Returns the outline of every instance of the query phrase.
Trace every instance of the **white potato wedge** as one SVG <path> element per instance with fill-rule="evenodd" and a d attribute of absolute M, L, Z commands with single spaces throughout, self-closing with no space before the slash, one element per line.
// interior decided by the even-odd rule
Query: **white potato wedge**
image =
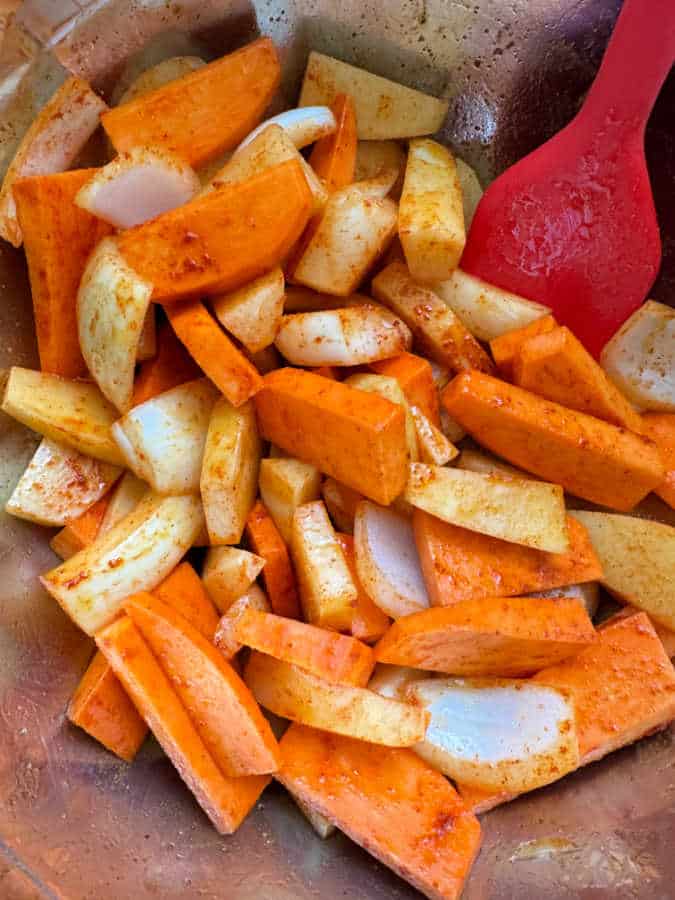
<path fill-rule="evenodd" d="M 133 408 L 113 425 L 112 433 L 131 470 L 141 479 L 148 482 L 156 493 L 179 495 L 199 492 L 202 462 L 211 413 L 218 398 L 218 391 L 206 378 L 188 382 L 156 396 Z"/>
<path fill-rule="evenodd" d="M 419 457 L 416 426 L 409 405 L 397 379 L 392 377 L 367 373 L 357 373 L 347 378 L 344 383 L 354 388 L 371 393 L 375 393 L 403 407 L 406 415 L 406 441 L 410 461 L 417 461 Z"/>
<path fill-rule="evenodd" d="M 337 539 L 323 502 L 315 501 L 299 506 L 294 512 L 290 547 L 297 578 L 300 597 L 305 619 L 310 624 L 329 629 L 340 631 L 350 629 L 354 610 L 358 597 L 358 590 L 352 577 L 340 544 Z"/>
<path fill-rule="evenodd" d="M 301 108 L 296 108 L 285 111 L 264 121 L 254 129 L 249 134 L 239 145 L 235 152 L 236 153 L 252 142 L 256 137 L 270 125 L 277 125 L 283 128 L 295 146 L 300 149 L 334 132 L 337 126 L 334 114 L 328 106 L 309 106 Z"/>
<path fill-rule="evenodd" d="M 12 515 L 46 526 L 63 526 L 83 513 L 101 497 L 121 473 L 119 468 L 84 455 L 71 448 L 43 438 L 6 504 L 5 511 Z"/>
<path fill-rule="evenodd" d="M 291 364 L 302 366 L 321 366 L 325 365 L 348 366 L 364 364 L 388 358 L 408 350 L 412 343 L 412 336 L 406 324 L 387 309 L 373 303 L 341 309 L 292 314 L 283 317 L 275 342 L 277 348 Z"/>
<path fill-rule="evenodd" d="M 675 310 L 663 304 L 648 299 L 621 327 L 605 346 L 601 355 L 601 364 L 608 375 L 630 401 L 640 409 L 670 412 L 675 412 Z"/>
<path fill-rule="evenodd" d="M 444 466 L 459 455 L 459 451 L 454 445 L 422 412 L 419 408 L 413 405 L 410 410 L 415 426 L 420 460 L 424 463 L 440 466 Z"/>
<path fill-rule="evenodd" d="M 142 327 L 137 350 L 137 362 L 139 363 L 154 358 L 157 354 L 157 332 L 155 312 L 155 308 L 152 304 L 148 309 Z"/>
<path fill-rule="evenodd" d="M 207 553 L 202 574 L 202 581 L 207 592 L 214 604 L 221 613 L 226 613 L 235 601 L 246 593 L 252 586 L 265 565 L 265 561 L 254 553 L 235 547 L 223 546 L 210 548 Z"/>
<path fill-rule="evenodd" d="M 363 140 L 384 140 L 411 137 L 435 133 L 441 126 L 448 111 L 448 102 L 430 96 L 331 57 L 312 51 L 309 56 L 299 102 L 300 107 L 322 104 L 330 106 L 338 93 L 348 93 L 354 100 L 358 133 L 358 137 Z"/>
<path fill-rule="evenodd" d="M 415 280 L 428 283 L 447 280 L 459 263 L 466 241 L 461 189 L 453 156 L 447 148 L 430 139 L 417 139 L 410 142 L 404 181 L 399 207 L 398 232 L 410 273 Z"/>
<path fill-rule="evenodd" d="M 455 157 L 457 172 L 462 194 L 465 229 L 468 233 L 475 211 L 482 196 L 483 190 L 477 174 L 472 167 L 459 157 Z"/>
<path fill-rule="evenodd" d="M 126 471 L 113 489 L 96 537 L 100 537 L 109 531 L 137 507 L 140 502 L 149 492 L 148 484 L 138 478 L 131 472 Z"/>
<path fill-rule="evenodd" d="M 80 348 L 88 368 L 105 397 L 123 413 L 130 408 L 139 342 L 154 286 L 141 278 L 124 260 L 113 237 L 100 242 L 89 258 L 80 283 L 77 298 L 77 316 Z"/>
<path fill-rule="evenodd" d="M 259 703 L 275 714 L 309 726 L 386 746 L 412 746 L 423 739 L 428 719 L 426 712 L 421 708 L 394 699 L 386 698 L 367 689 L 325 680 L 297 666 L 254 651 L 245 670 L 244 679 Z"/>
<path fill-rule="evenodd" d="M 253 404 L 249 401 L 237 408 L 232 407 L 225 398 L 220 398 L 214 407 L 209 425 L 200 480 L 200 487 L 210 541 L 212 545 L 237 544 L 241 540 L 246 518 L 254 503 L 257 491 L 261 446 Z"/>
<path fill-rule="evenodd" d="M 534 476 L 503 461 L 486 453 L 467 448 L 462 451 L 457 464 L 457 468 L 490 476 L 495 476 L 503 479 L 528 480 L 537 480 Z"/>
<path fill-rule="evenodd" d="M 315 466 L 293 458 L 267 458 L 261 461 L 259 475 L 259 487 L 262 500 L 287 545 L 291 543 L 293 517 L 296 509 L 302 505 L 319 499 L 321 490 L 321 474 Z"/>
<path fill-rule="evenodd" d="M 202 189 L 202 196 L 224 185 L 240 182 L 260 173 L 271 167 L 290 160 L 295 160 L 300 163 L 313 196 L 316 211 L 321 210 L 325 205 L 328 198 L 327 191 L 284 129 L 273 123 L 258 134 L 249 144 L 229 159 L 226 163 L 212 178 L 208 185 Z"/>
<path fill-rule="evenodd" d="M 414 668 L 383 663 L 377 663 L 367 688 L 383 696 L 408 702 L 407 689 L 414 682 L 430 678 L 432 673 Z"/>
<path fill-rule="evenodd" d="M 407 696 L 429 711 L 431 719 L 424 741 L 414 748 L 420 756 L 444 774 L 464 784 L 483 789 L 514 793 L 532 790 L 554 781 L 578 767 L 579 755 L 575 725 L 574 703 L 566 692 L 525 680 L 487 679 L 436 679 L 414 682 L 407 689 Z"/>
<path fill-rule="evenodd" d="M 365 499 L 360 493 L 328 476 L 324 481 L 321 488 L 321 494 L 332 522 L 338 531 L 352 534 L 354 529 L 354 519 L 358 504 Z"/>
<path fill-rule="evenodd" d="M 105 102 L 95 94 L 86 82 L 77 77 L 69 77 L 41 110 L 24 136 L 4 178 L 0 192 L 0 236 L 16 247 L 20 247 L 23 239 L 19 224 L 12 190 L 14 182 L 23 177 L 61 172 L 69 168 L 99 124 L 99 117 L 107 108 Z"/>
<path fill-rule="evenodd" d="M 151 591 L 168 575 L 191 546 L 203 524 L 202 506 L 197 496 L 166 497 L 150 493 L 121 521 L 111 530 L 62 564 L 40 578 L 42 584 L 80 628 L 90 636 L 113 620 L 127 597 L 140 591 Z"/>
<path fill-rule="evenodd" d="M 550 308 L 496 287 L 457 268 L 448 280 L 434 284 L 433 289 L 456 314 L 471 333 L 481 341 L 490 341 L 510 331 L 521 328 L 551 313 Z"/>
<path fill-rule="evenodd" d="M 376 140 L 366 141 L 358 141 L 354 181 L 359 182 L 378 177 L 384 172 L 393 171 L 397 173 L 391 192 L 394 199 L 400 197 L 406 162 L 406 153 L 398 142 L 392 140 L 380 141 Z"/>
<path fill-rule="evenodd" d="M 625 515 L 574 510 L 569 513 L 587 529 L 591 542 L 603 568 L 603 576 L 599 582 L 617 598 L 646 612 L 658 623 L 675 631 L 675 528 L 659 522 Z"/>
<path fill-rule="evenodd" d="M 172 81 L 180 78 L 206 65 L 204 60 L 196 56 L 177 56 L 166 59 L 142 72 L 117 98 L 117 93 L 113 90 L 113 99 L 114 105 L 121 105 L 129 102 L 143 95 L 160 88 Z"/>
<path fill-rule="evenodd" d="M 599 603 L 599 582 L 587 582 L 585 583 L 568 585 L 564 587 L 555 588 L 545 591 L 541 591 L 530 594 L 524 596 L 551 598 L 562 597 L 570 597 L 578 600 L 585 609 L 589 617 L 593 618 L 597 611 Z"/>
<path fill-rule="evenodd" d="M 250 353 L 257 353 L 273 344 L 283 318 L 285 281 L 282 268 L 276 268 L 239 289 L 213 299 L 212 304 L 213 312 L 222 325 L 243 344 Z"/>
<path fill-rule="evenodd" d="M 332 194 L 327 203 L 319 225 L 295 267 L 292 280 L 320 292 L 346 297 L 355 291 L 376 259 L 385 251 L 396 230 L 397 216 L 397 206 L 390 198 L 372 199 L 363 195 L 358 185 L 351 185 Z"/>
<path fill-rule="evenodd" d="M 75 203 L 95 216 L 118 228 L 130 228 L 186 203 L 198 193 L 201 187 L 199 179 L 191 167 L 181 158 L 161 148 L 145 147 L 134 147 L 100 169 L 79 191 L 75 199 Z"/>
<path fill-rule="evenodd" d="M 412 505 L 446 522 L 503 540 L 554 553 L 565 553 L 569 549 L 563 488 L 558 485 L 545 482 L 507 479 L 454 468 L 449 468 L 413 463 L 410 467 L 410 475 L 403 497 Z"/>
<path fill-rule="evenodd" d="M 388 615 L 395 619 L 429 608 L 429 600 L 420 565 L 411 524 L 409 520 L 384 507 L 365 501 L 358 505 L 354 522 L 354 542 L 357 572 L 363 588 L 374 603 Z"/>
<path fill-rule="evenodd" d="M 235 631 L 237 624 L 247 611 L 252 610 L 263 612 L 270 612 L 271 608 L 265 593 L 257 584 L 251 584 L 248 589 L 234 600 L 221 618 L 214 636 L 214 642 L 216 646 L 227 660 L 233 659 L 243 646 L 236 638 Z M 217 550 L 229 549 L 231 548 L 213 548 Z"/>
<path fill-rule="evenodd" d="M 29 428 L 56 442 L 73 448 L 88 456 L 122 467 L 126 466 L 125 459 L 111 435 L 110 429 L 117 416 L 116 410 L 104 397 L 97 386 L 90 383 L 65 379 L 51 374 L 13 366 L 9 371 L 5 384 L 1 406 L 2 410 Z"/>

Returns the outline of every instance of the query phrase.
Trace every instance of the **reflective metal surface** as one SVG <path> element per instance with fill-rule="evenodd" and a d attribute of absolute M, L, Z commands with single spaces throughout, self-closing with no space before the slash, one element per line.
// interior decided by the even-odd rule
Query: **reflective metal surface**
<path fill-rule="evenodd" d="M 149 742 L 130 768 L 65 722 L 65 707 L 93 648 L 37 585 L 37 575 L 54 563 L 45 530 L 0 514 L 0 900 L 195 898 L 290 900 L 337 898 L 402 900 L 417 894 L 340 835 L 322 843 L 279 788 L 268 789 L 259 807 L 232 839 L 216 835 L 157 747 Z M 619 5 L 618 0 L 280 0 L 209 0 L 96 2 L 87 8 L 80 0 L 31 0 L 21 8 L 0 49 L 0 167 L 4 167 L 31 116 L 70 69 L 84 74 L 105 92 L 146 65 L 180 51 L 217 55 L 259 32 L 271 35 L 282 48 L 286 71 L 280 103 L 294 99 L 308 48 L 316 48 L 451 99 L 451 110 L 443 135 L 487 179 L 549 136 L 573 114 L 594 73 Z M 465 893 L 466 900 L 561 898 L 666 900 L 675 896 L 675 774 L 672 732 L 666 732 L 590 767 L 558 784 L 483 816 L 484 845 Z M 675 84 L 671 77 L 652 118 L 647 145 L 664 237 L 664 270 L 653 296 L 668 302 L 675 294 L 674 126 Z M 0 244 L 0 366 L 36 363 L 27 280 L 21 254 Z M 0 422 L 0 504 L 5 501 L 36 443 L 36 438 L 4 418 Z M 660 516 L 664 509 L 650 501 L 649 513 Z M 0 24 L 9 3 L 0 4 Z"/>

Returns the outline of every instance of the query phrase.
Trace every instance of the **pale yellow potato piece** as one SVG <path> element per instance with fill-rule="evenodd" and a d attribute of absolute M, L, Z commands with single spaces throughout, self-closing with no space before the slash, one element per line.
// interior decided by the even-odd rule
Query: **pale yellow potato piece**
<path fill-rule="evenodd" d="M 455 161 L 462 194 L 465 229 L 468 234 L 472 220 L 483 193 L 479 178 L 475 170 L 462 159 L 455 155 Z"/>
<path fill-rule="evenodd" d="M 419 460 L 419 455 L 416 426 L 408 403 L 397 379 L 388 376 L 366 373 L 357 373 L 347 378 L 344 383 L 354 388 L 364 391 L 378 394 L 386 399 L 403 407 L 406 415 L 406 439 L 410 461 Z"/>
<path fill-rule="evenodd" d="M 258 652 L 252 652 L 244 677 L 257 700 L 262 706 L 278 715 L 309 726 L 386 746 L 405 747 L 414 745 L 424 738 L 428 717 L 423 709 L 394 699 L 386 698 L 367 689 L 327 681 L 299 667 Z"/>
<path fill-rule="evenodd" d="M 71 448 L 43 438 L 6 504 L 5 511 L 17 517 L 48 526 L 63 526 L 83 513 L 100 498 L 122 471 L 117 467 L 86 456 Z"/>
<path fill-rule="evenodd" d="M 131 407 L 135 369 L 140 339 L 154 287 L 139 276 L 123 259 L 113 238 L 107 238 L 100 242 L 88 260 L 77 295 L 77 317 L 80 348 L 88 368 L 105 397 L 123 413 Z"/>
<path fill-rule="evenodd" d="M 101 536 L 109 531 L 132 511 L 147 494 L 149 490 L 148 485 L 131 472 L 127 471 L 113 489 L 104 515 L 98 530 L 97 537 Z"/>
<path fill-rule="evenodd" d="M 621 327 L 605 346 L 601 355 L 601 364 L 610 378 L 630 401 L 640 409 L 670 412 L 675 412 L 675 310 L 665 305 L 648 299 Z"/>
<path fill-rule="evenodd" d="M 434 290 L 455 313 L 474 336 L 483 341 L 490 341 L 510 331 L 521 328 L 551 313 L 550 308 L 496 287 L 457 268 L 448 280 L 434 284 Z"/>
<path fill-rule="evenodd" d="M 126 459 L 128 466 L 138 477 L 147 482 L 158 493 L 179 495 L 199 492 L 200 475 L 211 414 L 219 395 L 217 390 L 207 378 L 187 382 L 156 396 L 133 408 L 112 426 L 112 433 Z"/>
<path fill-rule="evenodd" d="M 394 199 L 399 199 L 401 191 L 406 162 L 406 153 L 398 142 L 391 140 L 379 140 L 364 141 L 358 141 L 354 181 L 358 182 L 373 178 L 386 171 L 395 171 L 397 174 L 390 193 Z"/>
<path fill-rule="evenodd" d="M 319 499 L 321 490 L 321 474 L 315 466 L 293 458 L 284 457 L 263 459 L 260 466 L 259 477 L 259 489 L 262 500 L 287 545 L 291 543 L 293 517 L 296 509 L 302 505 Z"/>
<path fill-rule="evenodd" d="M 412 137 L 434 133 L 440 129 L 448 110 L 448 102 L 430 96 L 313 50 L 309 56 L 299 102 L 300 107 L 322 104 L 330 106 L 338 93 L 347 93 L 354 99 L 358 136 L 362 140 L 383 140 Z"/>
<path fill-rule="evenodd" d="M 554 553 L 564 553 L 569 547 L 563 489 L 559 486 L 545 482 L 505 479 L 464 470 L 413 463 L 410 467 L 410 474 L 404 497 L 409 503 L 449 523 L 511 542 Z"/>
<path fill-rule="evenodd" d="M 151 591 L 169 574 L 192 545 L 203 524 L 202 505 L 197 496 L 167 497 L 151 493 L 142 500 L 135 509 L 107 533 L 57 567 L 40 578 L 41 582 L 79 627 L 91 635 L 111 622 L 116 616 L 127 597 L 140 591 Z"/>
<path fill-rule="evenodd" d="M 1 407 L 3 411 L 29 428 L 56 442 L 73 448 L 88 456 L 122 467 L 126 466 L 125 458 L 112 437 L 110 429 L 118 414 L 96 385 L 81 381 L 71 380 L 47 373 L 13 366 L 8 373 L 3 392 Z"/>
<path fill-rule="evenodd" d="M 246 519 L 255 501 L 261 452 L 261 446 L 253 404 L 249 401 L 236 409 L 221 397 L 214 406 L 209 426 L 201 473 L 200 486 L 209 537 L 212 545 L 237 544 L 241 539 Z"/>
<path fill-rule="evenodd" d="M 415 280 L 429 283 L 447 280 L 459 263 L 466 241 L 462 195 L 454 159 L 448 148 L 428 139 L 417 139 L 410 142 L 404 182 L 399 209 L 398 232 L 410 273 Z"/>
<path fill-rule="evenodd" d="M 419 408 L 413 405 L 409 409 L 415 425 L 419 454 L 419 458 L 422 462 L 440 466 L 444 466 L 458 456 L 460 451 L 453 444 L 428 418 Z"/>
<path fill-rule="evenodd" d="M 205 589 L 220 612 L 225 614 L 235 601 L 249 590 L 264 567 L 265 561 L 254 553 L 235 547 L 210 547 L 207 553 L 202 574 L 202 579 Z"/>
<path fill-rule="evenodd" d="M 407 696 L 430 712 L 431 720 L 424 741 L 413 748 L 420 756 L 444 774 L 463 784 L 482 789 L 515 793 L 529 791 L 554 781 L 578 767 L 579 759 L 573 700 L 563 691 L 524 680 L 486 679 L 431 679 L 413 682 L 407 689 Z"/>
<path fill-rule="evenodd" d="M 504 479 L 527 480 L 536 480 L 534 476 L 486 453 L 468 448 L 462 451 L 457 463 L 457 468 L 489 476 L 493 475 Z"/>
<path fill-rule="evenodd" d="M 129 102 L 143 95 L 160 88 L 172 81 L 180 78 L 206 65 L 204 60 L 196 56 L 177 56 L 166 59 L 142 72 L 121 94 L 117 100 L 117 92 L 113 90 L 113 100 L 115 105 L 121 105 Z"/>
<path fill-rule="evenodd" d="M 350 629 L 358 592 L 323 502 L 314 501 L 298 507 L 294 512 L 290 547 L 296 573 L 302 607 L 306 621 L 317 626 L 340 631 Z"/>
<path fill-rule="evenodd" d="M 397 206 L 390 198 L 374 199 L 363 195 L 358 185 L 351 185 L 332 194 L 327 203 L 320 223 L 295 268 L 293 275 L 293 281 L 319 292 L 345 297 L 351 294 L 356 290 L 374 262 L 384 251 L 395 233 L 397 225 Z"/>
<path fill-rule="evenodd" d="M 591 542 L 603 568 L 602 585 L 620 600 L 644 611 L 657 622 L 671 630 L 675 630 L 675 528 L 659 522 L 625 515 L 574 510 L 569 513 L 587 529 Z"/>
<path fill-rule="evenodd" d="M 231 660 L 241 650 L 243 645 L 236 638 L 236 627 L 239 621 L 247 610 L 263 612 L 271 612 L 271 607 L 263 590 L 256 584 L 251 584 L 245 591 L 233 601 L 219 621 L 214 637 L 214 643 L 226 659 Z M 213 548 L 219 550 L 228 548 Z"/>
<path fill-rule="evenodd" d="M 137 350 L 137 362 L 141 362 L 155 357 L 157 353 L 157 332 L 155 312 L 155 308 L 152 304 L 148 309 L 142 327 Z"/>
<path fill-rule="evenodd" d="M 285 284 L 282 268 L 277 268 L 234 291 L 216 298 L 212 302 L 213 312 L 222 325 L 243 344 L 250 353 L 257 353 L 273 343 L 281 324 L 284 310 Z"/>

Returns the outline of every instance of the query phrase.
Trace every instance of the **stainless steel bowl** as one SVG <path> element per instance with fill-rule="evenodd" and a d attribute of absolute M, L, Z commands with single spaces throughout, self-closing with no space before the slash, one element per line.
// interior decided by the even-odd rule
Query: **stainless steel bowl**
<path fill-rule="evenodd" d="M 38 586 L 37 575 L 54 564 L 45 530 L 0 514 L 0 899 L 141 900 L 148 898 L 227 898 L 233 900 L 306 900 L 318 897 L 381 900 L 416 896 L 415 892 L 341 835 L 321 843 L 281 789 L 272 786 L 235 837 L 218 837 L 157 747 L 149 741 L 131 768 L 103 750 L 63 718 L 66 705 L 93 647 Z M 279 104 L 294 102 L 308 49 L 318 49 L 450 99 L 450 115 L 441 135 L 488 179 L 549 136 L 570 118 L 591 81 L 620 4 L 617 0 L 262 0 L 122 0 L 88 5 L 81 0 L 27 0 L 8 29 L 0 53 L 0 167 L 5 166 L 34 112 L 65 76 L 66 67 L 85 76 L 105 93 L 150 62 L 184 51 L 216 56 L 261 32 L 272 36 L 282 49 L 286 72 Z M 675 894 L 675 774 L 672 731 L 667 731 L 484 817 L 484 845 L 465 892 L 465 899 L 672 898 Z M 671 77 L 653 115 L 648 134 L 648 152 L 664 238 L 664 268 L 653 295 L 667 303 L 675 294 L 674 115 L 675 83 Z M 30 298 L 22 254 L 0 243 L 0 365 L 36 365 Z M 0 503 L 5 501 L 36 444 L 35 436 L 4 417 L 0 423 Z M 645 513 L 663 515 L 666 509 L 651 502 Z"/>

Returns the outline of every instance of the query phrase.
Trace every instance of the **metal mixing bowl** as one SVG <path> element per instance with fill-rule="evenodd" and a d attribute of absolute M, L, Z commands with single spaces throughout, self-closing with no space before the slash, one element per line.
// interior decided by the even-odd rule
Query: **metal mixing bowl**
<path fill-rule="evenodd" d="M 0 899 L 141 900 L 148 898 L 227 898 L 231 900 L 304 900 L 315 897 L 391 900 L 416 896 L 414 891 L 341 835 L 321 843 L 282 790 L 273 786 L 235 836 L 224 839 L 217 835 L 156 745 L 148 741 L 130 768 L 64 721 L 64 708 L 88 661 L 93 645 L 40 589 L 36 577 L 55 563 L 43 529 L 0 514 Z M 442 136 L 488 179 L 549 136 L 573 115 L 593 76 L 618 9 L 618 0 L 260 0 L 117 0 L 111 3 L 76 0 L 27 0 L 7 32 L 0 52 L 0 168 L 4 168 L 35 110 L 64 78 L 66 67 L 89 78 L 104 94 L 151 62 L 185 51 L 217 56 L 260 32 L 273 36 L 282 50 L 286 72 L 280 102 L 293 103 L 309 47 L 331 53 L 390 77 L 450 99 L 450 114 Z M 465 892 L 465 900 L 549 898 L 670 898 L 674 896 L 675 775 L 672 731 L 667 731 L 484 817 L 484 845 Z M 666 302 L 675 294 L 674 116 L 675 82 L 671 79 L 659 101 L 648 132 L 648 152 L 664 238 L 664 269 L 653 296 Z M 27 278 L 22 255 L 0 241 L 0 365 L 37 365 Z M 3 417 L 0 423 L 0 503 L 5 501 L 36 445 L 36 436 Z M 646 512 L 663 516 L 665 509 L 651 502 Z M 0 24 L 8 3 L 0 1 Z"/>

